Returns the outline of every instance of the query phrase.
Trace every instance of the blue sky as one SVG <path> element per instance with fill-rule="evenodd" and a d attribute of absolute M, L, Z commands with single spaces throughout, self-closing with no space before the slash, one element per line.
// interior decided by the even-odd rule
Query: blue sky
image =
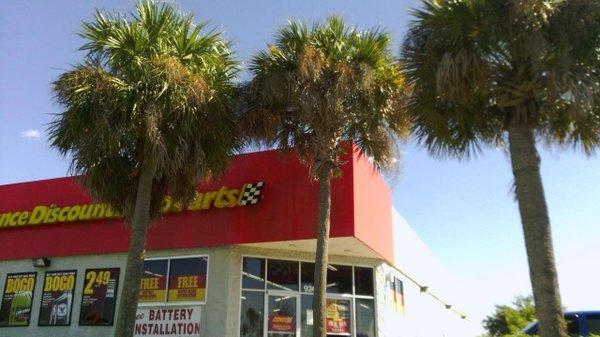
<path fill-rule="evenodd" d="M 404 148 L 402 175 L 391 181 L 396 207 L 430 247 L 450 273 L 459 280 L 465 295 L 456 306 L 466 309 L 475 324 L 492 309 L 493 304 L 510 302 L 515 295 L 530 293 L 524 248 L 517 207 L 511 192 L 512 177 L 508 158 L 503 149 L 488 149 L 478 158 L 465 162 L 433 159 L 423 150 L 408 143 Z M 53 103 L 49 88 L 50 82 L 82 56 L 77 49 L 83 42 L 76 34 L 82 21 L 91 19 L 94 7 L 127 12 L 132 6 L 132 1 L 27 1 L 5 0 L 0 3 L 0 164 L 0 184 L 62 176 L 66 174 L 68 163 L 49 147 L 45 139 L 45 126 L 58 108 Z M 542 148 L 542 171 L 553 227 L 564 304 L 570 308 L 600 308 L 600 292 L 595 290 L 600 282 L 600 166 L 600 158 L 585 158 L 581 153 Z M 367 1 L 353 0 L 302 1 L 280 0 L 233 1 L 203 0 L 199 1 L 176 1 L 183 10 L 193 12 L 198 20 L 209 20 L 209 26 L 224 30 L 227 37 L 232 40 L 239 59 L 245 62 L 255 52 L 265 47 L 275 30 L 289 18 L 318 20 L 334 13 L 343 15 L 348 22 L 364 27 L 381 25 L 393 34 L 397 51 L 409 19 L 408 10 L 419 2 L 404 0 Z"/>

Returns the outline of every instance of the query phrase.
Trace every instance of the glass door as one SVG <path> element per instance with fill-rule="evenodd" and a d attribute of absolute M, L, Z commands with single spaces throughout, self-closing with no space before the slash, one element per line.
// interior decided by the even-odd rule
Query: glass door
<path fill-rule="evenodd" d="M 278 292 L 268 291 L 265 300 L 266 313 L 265 322 L 265 337 L 296 337 L 299 335 L 298 326 L 298 294 L 285 292 Z"/>

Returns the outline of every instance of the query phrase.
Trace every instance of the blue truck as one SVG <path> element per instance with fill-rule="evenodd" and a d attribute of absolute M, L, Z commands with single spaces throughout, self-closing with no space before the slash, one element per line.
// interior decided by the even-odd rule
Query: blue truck
<path fill-rule="evenodd" d="M 568 331 L 569 335 L 573 337 L 588 337 L 593 335 L 600 336 L 600 311 L 573 311 L 565 313 L 565 319 L 567 323 Z M 526 326 L 522 331 L 524 333 L 530 335 L 536 335 L 538 332 L 538 323 L 535 321 Z"/>

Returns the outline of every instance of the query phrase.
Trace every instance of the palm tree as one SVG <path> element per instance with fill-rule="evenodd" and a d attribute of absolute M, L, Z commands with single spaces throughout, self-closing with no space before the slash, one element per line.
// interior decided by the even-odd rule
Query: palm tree
<path fill-rule="evenodd" d="M 238 67 L 219 31 L 204 32 L 204 24 L 194 25 L 192 15 L 179 14 L 170 4 L 144 0 L 136 5 L 136 11 L 129 16 L 107 14 L 97 11 L 93 22 L 84 23 L 81 35 L 87 42 L 81 49 L 87 52 L 81 63 L 63 74 L 53 83 L 53 91 L 62 110 L 48 126 L 51 145 L 72 159 L 72 172 L 82 175 L 83 182 L 94 198 L 109 203 L 113 209 L 123 214 L 132 230 L 123 289 L 120 303 L 115 336 L 132 336 L 135 319 L 148 224 L 159 214 L 161 202 L 167 193 L 183 205 L 192 199 L 198 182 L 219 174 L 227 167 L 229 158 L 240 146 L 232 100 L 235 93 L 234 77 Z"/>
<path fill-rule="evenodd" d="M 542 337 L 567 337 L 563 317 L 547 208 L 539 168 L 540 162 L 535 141 L 542 140 L 549 143 L 580 148 L 588 155 L 596 150 L 600 142 L 600 3 L 596 0 L 426 0 L 414 14 L 414 18 L 403 46 L 402 59 L 407 83 L 413 88 L 408 108 L 414 122 L 414 135 L 434 155 L 464 158 L 476 153 L 484 144 L 498 146 L 507 141 L 512 165 L 516 198 L 518 202 L 525 239 L 531 280 Z"/>
<path fill-rule="evenodd" d="M 300 158 L 309 165 L 311 177 L 316 179 L 319 184 L 316 261 L 315 269 L 314 330 L 313 336 L 325 336 L 325 320 L 324 316 L 330 218 L 330 183 L 343 163 L 340 158 L 346 149 L 344 142 L 355 142 L 360 152 L 371 157 L 376 168 L 384 167 L 393 161 L 395 139 L 398 135 L 405 136 L 408 130 L 408 120 L 402 112 L 403 92 L 403 82 L 399 67 L 395 63 L 390 50 L 390 35 L 381 29 L 360 30 L 346 25 L 340 18 L 334 16 L 327 19 L 324 24 L 315 24 L 309 29 L 305 23 L 292 22 L 280 29 L 273 44 L 265 51 L 254 56 L 250 66 L 253 76 L 247 88 L 246 130 L 251 137 L 284 150 L 295 149 Z"/>

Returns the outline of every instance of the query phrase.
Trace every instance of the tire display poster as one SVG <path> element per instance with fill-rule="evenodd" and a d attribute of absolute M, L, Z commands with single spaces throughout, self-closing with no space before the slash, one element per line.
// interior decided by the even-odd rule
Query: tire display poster
<path fill-rule="evenodd" d="M 337 300 L 327 299 L 326 316 L 326 325 L 327 333 L 337 334 L 344 335 L 350 335 L 350 302 L 347 300 Z"/>
<path fill-rule="evenodd" d="M 0 326 L 28 326 L 30 320 L 32 304 L 37 272 L 28 272 L 26 273 L 15 273 L 7 274 L 0 310 Z"/>
<path fill-rule="evenodd" d="M 85 273 L 83 294 L 82 298 L 80 314 L 79 325 L 90 325 L 109 326 L 113 325 L 114 319 L 115 306 L 118 288 L 119 268 L 105 268 L 101 269 L 87 269 Z"/>
<path fill-rule="evenodd" d="M 136 315 L 136 319 L 134 327 L 134 336 L 150 336 L 159 337 L 163 336 L 194 337 L 201 337 L 201 307 L 197 306 L 189 307 L 159 307 L 155 308 L 143 307 L 138 307 Z"/>
<path fill-rule="evenodd" d="M 77 272 L 73 269 L 68 271 L 58 271 L 46 272 L 45 276 L 40 308 L 38 323 L 39 326 L 66 326 L 70 325 L 76 277 Z"/>

